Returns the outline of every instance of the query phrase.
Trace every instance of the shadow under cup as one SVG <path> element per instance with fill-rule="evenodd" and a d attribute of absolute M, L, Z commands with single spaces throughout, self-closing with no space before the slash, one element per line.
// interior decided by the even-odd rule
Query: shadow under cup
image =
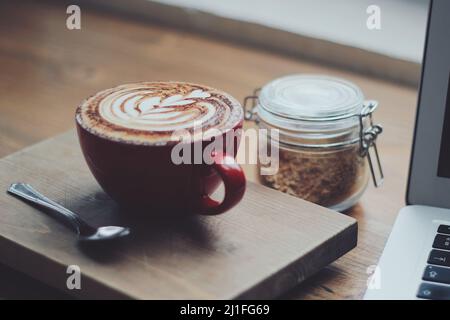
<path fill-rule="evenodd" d="M 85 129 L 76 121 L 77 130 L 82 151 L 89 168 L 103 190 L 121 206 L 132 210 L 126 211 L 159 215 L 186 213 L 197 213 L 209 215 L 223 213 L 238 203 L 244 195 L 246 182 L 244 173 L 235 159 L 240 140 L 240 134 L 242 127 L 242 122 L 230 130 L 234 130 L 233 138 L 234 150 L 232 156 L 225 153 L 226 143 L 223 152 L 216 152 L 212 154 L 213 164 L 207 164 L 203 160 L 201 164 L 188 163 L 174 164 L 171 156 L 174 145 L 141 145 L 112 140 L 94 134 Z M 224 185 L 224 197 L 222 201 L 215 201 L 209 197 L 217 189 L 222 181 Z M 199 141 L 191 143 L 189 147 L 194 148 L 193 143 L 200 143 L 202 152 L 212 141 Z M 228 131 L 224 131 L 220 138 L 225 139 Z"/>

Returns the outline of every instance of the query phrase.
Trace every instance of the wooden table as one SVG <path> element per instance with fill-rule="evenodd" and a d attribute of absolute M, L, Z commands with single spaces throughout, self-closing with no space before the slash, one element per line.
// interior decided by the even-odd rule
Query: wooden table
<path fill-rule="evenodd" d="M 31 3 L 23 1 L 1 1 L 0 9 L 0 156 L 5 156 L 20 149 L 73 127 L 75 106 L 84 98 L 98 90 L 121 83 L 145 80 L 181 80 L 202 83 L 224 89 L 241 100 L 255 88 L 278 76 L 295 73 L 321 73 L 345 78 L 361 86 L 367 97 L 379 100 L 380 107 L 375 116 L 377 122 L 383 124 L 385 131 L 378 141 L 386 177 L 385 184 L 379 189 L 370 186 L 358 205 L 348 213 L 359 221 L 359 244 L 357 248 L 286 295 L 285 298 L 317 299 L 357 299 L 363 296 L 368 278 L 367 269 L 377 263 L 398 211 L 404 204 L 407 174 L 416 102 L 416 90 L 302 60 L 215 39 L 206 38 L 182 31 L 96 12 L 82 8 L 82 30 L 68 30 L 65 25 L 66 13 L 64 4 Z M 52 298 L 65 296 L 1 265 L 0 270 L 0 297 L 34 297 Z M 248 179 L 256 180 L 253 167 L 245 167 Z"/>

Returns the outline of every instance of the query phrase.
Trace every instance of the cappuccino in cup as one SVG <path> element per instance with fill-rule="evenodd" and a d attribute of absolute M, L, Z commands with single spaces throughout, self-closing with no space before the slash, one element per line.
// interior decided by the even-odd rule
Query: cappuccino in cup
<path fill-rule="evenodd" d="M 245 192 L 245 177 L 235 158 L 243 122 L 243 111 L 239 102 L 227 93 L 207 86 L 182 82 L 143 82 L 123 85 L 101 91 L 82 102 L 76 112 L 76 123 L 81 147 L 89 168 L 106 193 L 123 206 L 148 209 L 149 213 L 162 210 L 179 212 L 192 211 L 205 214 L 215 214 L 224 212 L 239 202 Z M 227 154 L 225 146 L 223 150 L 216 150 L 210 155 L 213 160 L 212 164 L 175 163 L 171 157 L 173 148 L 181 143 L 195 145 L 202 151 L 211 143 L 211 139 L 224 139 L 230 131 L 234 131 L 235 147 L 232 154 Z M 215 201 L 209 197 L 223 181 L 226 195 L 222 201 Z M 189 143 L 184 140 L 186 133 L 190 134 Z M 205 132 L 215 132 L 212 136 L 205 136 Z"/>

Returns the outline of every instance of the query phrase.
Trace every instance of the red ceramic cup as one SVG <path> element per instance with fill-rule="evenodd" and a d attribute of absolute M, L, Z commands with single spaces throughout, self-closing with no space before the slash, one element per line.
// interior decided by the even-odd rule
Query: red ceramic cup
<path fill-rule="evenodd" d="M 233 154 L 227 154 L 226 150 L 212 154 L 213 164 L 174 164 L 171 158 L 173 145 L 142 145 L 113 140 L 92 133 L 83 127 L 77 119 L 76 124 L 81 148 L 89 168 L 100 185 L 108 195 L 121 205 L 126 207 L 144 209 L 150 213 L 193 212 L 208 215 L 220 214 L 235 206 L 242 198 L 245 192 L 246 180 L 243 171 L 235 159 L 237 149 L 239 144 L 242 125 L 242 120 L 233 128 L 223 132 L 221 137 L 214 137 L 224 139 L 229 130 L 235 130 Z M 219 186 L 222 181 L 224 186 L 224 197 L 222 201 L 215 201 L 210 196 Z M 211 141 L 200 141 L 195 143 L 200 143 L 202 151 Z"/>

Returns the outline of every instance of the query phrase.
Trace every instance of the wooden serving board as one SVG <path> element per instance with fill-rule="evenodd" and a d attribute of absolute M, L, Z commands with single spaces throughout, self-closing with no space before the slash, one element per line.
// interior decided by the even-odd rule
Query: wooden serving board
<path fill-rule="evenodd" d="M 132 218 L 119 208 L 100 188 L 85 165 L 74 130 L 37 144 L 0 160 L 0 261 L 43 282 L 82 298 L 192 299 L 274 298 L 355 247 L 357 240 L 357 224 L 354 219 L 259 185 L 249 182 L 245 196 L 241 203 L 227 213 L 215 217 L 192 216 L 181 218 Z M 93 225 L 128 223 L 133 229 L 133 237 L 113 247 L 80 247 L 71 231 L 37 209 L 6 193 L 7 189 L 12 182 L 27 182 L 46 195 L 80 214 Z M 81 289 L 67 290 L 68 265 L 78 265 L 81 271 Z"/>

